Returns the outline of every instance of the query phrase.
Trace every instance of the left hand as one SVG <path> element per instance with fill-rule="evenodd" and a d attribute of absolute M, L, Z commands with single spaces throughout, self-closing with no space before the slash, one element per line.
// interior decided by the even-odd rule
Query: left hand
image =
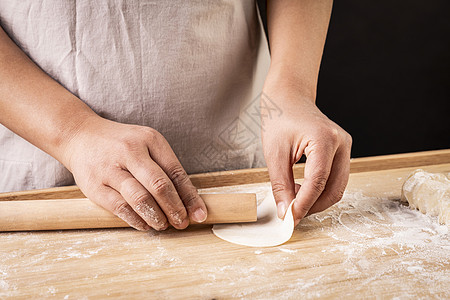
<path fill-rule="evenodd" d="M 264 93 L 280 110 L 279 117 L 272 114 L 269 118 L 261 106 L 263 150 L 269 173 L 275 200 L 277 204 L 279 217 L 283 218 L 290 203 L 296 197 L 296 201 L 292 207 L 296 226 L 305 215 L 322 211 L 338 202 L 342 197 L 349 178 L 350 156 L 352 140 L 350 135 L 335 123 L 326 117 L 317 107 L 311 97 L 302 96 L 301 90 L 292 86 L 271 85 L 266 82 Z M 304 180 L 301 187 L 294 183 L 292 166 L 300 159 L 304 153 L 307 158 L 304 173 Z"/>

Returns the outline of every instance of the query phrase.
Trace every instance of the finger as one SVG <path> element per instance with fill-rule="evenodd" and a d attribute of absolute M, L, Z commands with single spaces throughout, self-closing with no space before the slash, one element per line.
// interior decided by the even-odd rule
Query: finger
<path fill-rule="evenodd" d="M 148 190 L 165 214 L 169 222 L 177 229 L 185 229 L 189 224 L 189 222 L 186 210 L 173 184 L 164 171 L 149 157 L 148 153 L 146 153 L 147 157 L 145 158 L 135 159 L 127 163 L 128 171 Z"/>
<path fill-rule="evenodd" d="M 168 176 L 174 185 L 181 199 L 184 204 L 191 219 L 196 222 L 200 223 L 205 221 L 207 217 L 207 209 L 203 200 L 199 195 L 196 188 L 195 188 L 186 172 L 168 143 L 164 138 L 163 138 L 158 141 L 158 145 L 155 145 L 162 151 L 150 151 L 150 156 L 163 170 Z"/>
<path fill-rule="evenodd" d="M 346 186 L 348 182 L 350 166 L 350 149 L 345 149 L 341 147 L 337 151 L 331 168 L 331 172 L 327 183 L 324 191 L 308 212 L 308 215 L 311 214 L 322 211 L 333 205 L 342 199 Z"/>
<path fill-rule="evenodd" d="M 150 226 L 157 230 L 165 230 L 168 226 L 167 219 L 154 199 L 148 191 L 128 172 L 124 170 L 115 173 L 106 184 L 118 191 L 122 196 L 130 205 L 137 214 Z"/>
<path fill-rule="evenodd" d="M 100 206 L 113 213 L 127 223 L 132 227 L 138 230 L 145 231 L 149 230 L 150 226 L 139 216 L 123 198 L 118 192 L 111 188 L 106 186 L 102 186 L 96 190 L 95 195 L 88 198 Z"/>
<path fill-rule="evenodd" d="M 295 186 L 292 167 L 292 163 L 289 150 L 284 150 L 277 148 L 270 152 L 265 153 L 265 156 L 275 202 L 277 203 L 277 212 L 279 218 L 283 218 L 289 205 L 295 197 Z"/>
<path fill-rule="evenodd" d="M 305 216 L 324 190 L 330 173 L 334 155 L 336 149 L 335 149 L 324 144 L 321 146 L 311 146 L 310 150 L 306 146 L 305 151 L 307 158 L 305 165 L 304 176 L 304 180 L 300 190 L 296 197 L 296 200 L 293 206 L 295 225 Z"/>

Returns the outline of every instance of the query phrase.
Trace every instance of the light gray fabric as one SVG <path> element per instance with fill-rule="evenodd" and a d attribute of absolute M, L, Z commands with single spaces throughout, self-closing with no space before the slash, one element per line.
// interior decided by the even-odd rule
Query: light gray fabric
<path fill-rule="evenodd" d="M 267 42 L 261 28 L 255 1 L 228 0 L 122 1 L 25 0 L 17 1 L 0 0 L 0 24 L 26 54 L 46 72 L 85 102 L 101 116 L 120 122 L 153 127 L 164 135 L 188 173 L 192 173 L 264 166 L 264 161 L 261 148 L 259 124 L 252 114 L 258 107 L 258 98 L 269 64 Z M 59 162 L 0 125 L 0 191 L 23 190 L 73 184 L 73 177 Z"/>

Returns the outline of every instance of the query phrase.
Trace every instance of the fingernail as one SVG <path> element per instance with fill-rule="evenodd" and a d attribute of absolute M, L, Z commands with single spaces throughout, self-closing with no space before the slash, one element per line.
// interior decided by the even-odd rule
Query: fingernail
<path fill-rule="evenodd" d="M 207 216 L 203 209 L 199 208 L 193 213 L 193 217 L 194 221 L 201 223 L 205 221 L 207 217 Z"/>
<path fill-rule="evenodd" d="M 286 211 L 286 204 L 285 206 L 284 202 L 280 202 L 281 203 L 278 203 L 277 208 L 278 214 L 278 216 L 281 220 L 284 216 Z"/>

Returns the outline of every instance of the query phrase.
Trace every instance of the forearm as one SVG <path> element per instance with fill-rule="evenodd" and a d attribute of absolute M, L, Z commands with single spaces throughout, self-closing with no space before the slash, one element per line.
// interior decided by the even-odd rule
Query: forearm
<path fill-rule="evenodd" d="M 268 27 L 271 52 L 271 63 L 268 80 L 290 86 L 302 91 L 304 96 L 315 101 L 317 83 L 320 64 L 332 7 L 332 0 L 268 0 L 267 10 L 268 18 Z"/>
<path fill-rule="evenodd" d="M 94 112 L 79 99 L 46 74 L 22 52 L 0 27 L 0 123 L 43 150 L 60 160 L 66 143 L 77 131 L 79 127 L 88 116 L 96 116 Z"/>
<path fill-rule="evenodd" d="M 282 117 L 276 118 L 268 117 L 261 112 L 261 117 L 265 117 L 265 127 L 262 133 L 263 148 L 279 216 L 283 217 L 289 204 L 295 199 L 292 208 L 296 225 L 306 215 L 325 210 L 342 198 L 349 176 L 351 141 L 350 135 L 324 115 L 315 105 L 316 91 L 320 63 L 332 6 L 332 0 L 268 0 L 268 24 L 271 47 L 271 65 L 264 87 L 264 92 L 274 99 L 282 112 Z M 300 159 L 303 154 L 307 157 L 305 165 L 304 178 L 301 187 L 295 185 L 292 165 Z"/>

